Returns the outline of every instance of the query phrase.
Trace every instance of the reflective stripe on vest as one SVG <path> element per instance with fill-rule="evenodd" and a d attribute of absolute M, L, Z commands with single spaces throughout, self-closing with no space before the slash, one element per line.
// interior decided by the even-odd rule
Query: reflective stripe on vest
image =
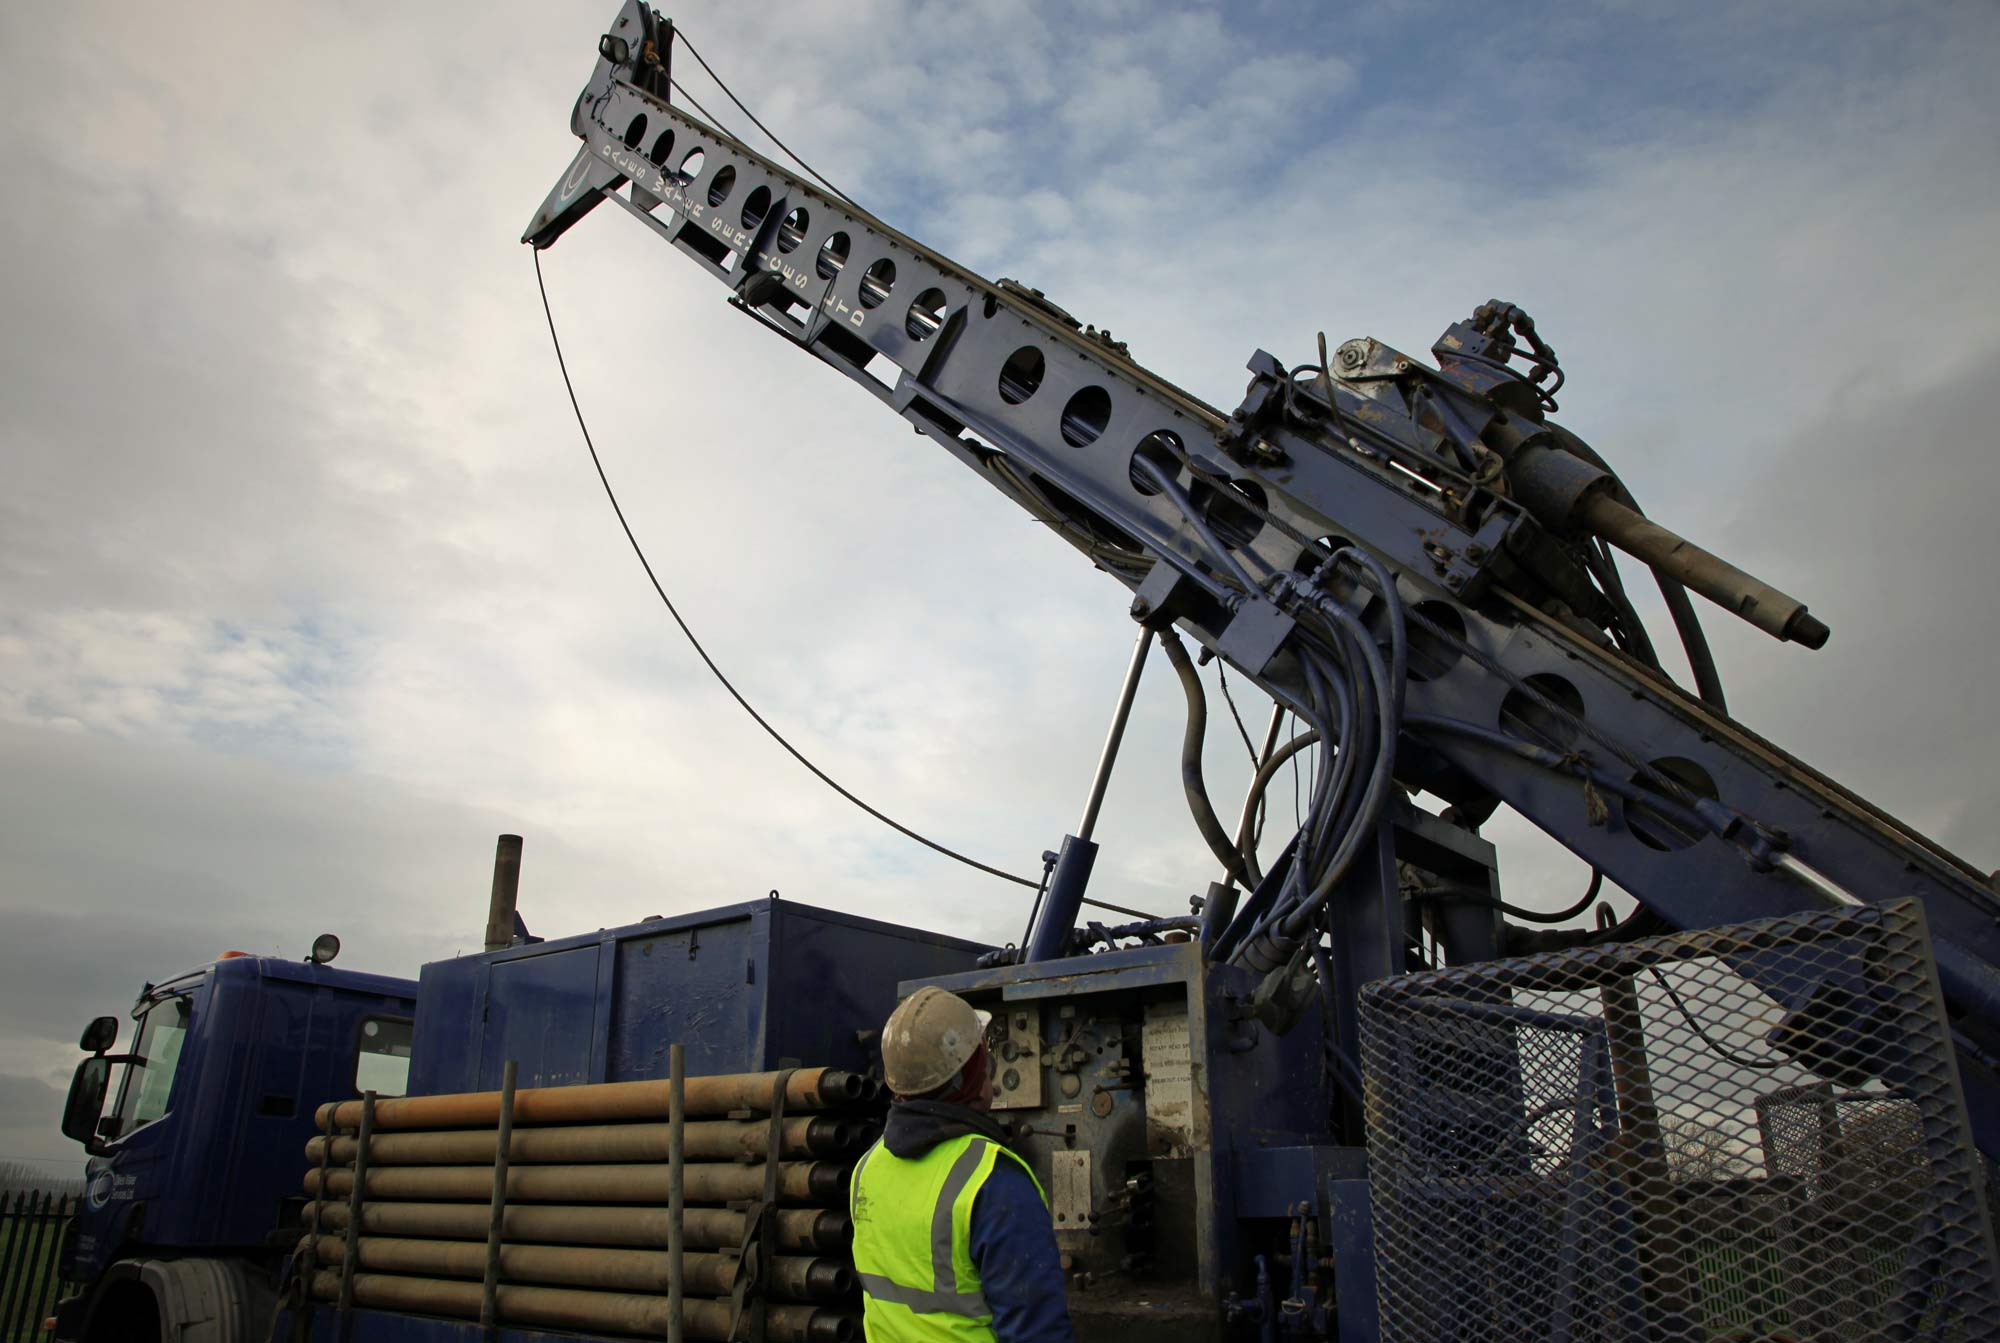
<path fill-rule="evenodd" d="M 992 1340 L 991 1317 L 970 1253 L 970 1211 L 978 1192 L 1000 1160 L 1011 1160 L 1028 1170 L 1019 1157 L 986 1137 L 968 1134 L 942 1143 L 917 1159 L 897 1158 L 879 1143 L 861 1157 L 850 1180 L 850 1210 L 855 1226 L 854 1263 L 865 1297 L 865 1325 L 869 1343 L 930 1343 L 934 1340 Z"/>

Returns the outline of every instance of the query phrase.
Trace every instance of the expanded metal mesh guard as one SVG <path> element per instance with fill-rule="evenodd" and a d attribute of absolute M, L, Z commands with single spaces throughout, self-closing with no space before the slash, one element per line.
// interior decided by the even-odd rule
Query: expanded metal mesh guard
<path fill-rule="evenodd" d="M 2000 1339 L 1993 1242 L 1919 907 L 1909 901 L 1395 977 L 1364 988 L 1361 1009 L 1381 1328 L 1385 1343 L 1474 1343 L 1478 1340 L 1723 1340 Z"/>

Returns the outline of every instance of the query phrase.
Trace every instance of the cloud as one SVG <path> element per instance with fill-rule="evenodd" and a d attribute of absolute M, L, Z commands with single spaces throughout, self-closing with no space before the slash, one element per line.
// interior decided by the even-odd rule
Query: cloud
<path fill-rule="evenodd" d="M 1932 378 L 1902 382 L 1879 377 L 1844 390 L 1752 479 L 1727 530 L 1731 552 L 1754 570 L 1780 571 L 1802 553 L 1819 559 L 1797 582 L 1835 634 L 1820 654 L 1776 657 L 1750 632 L 1731 631 L 1719 648 L 1727 673 L 1757 698 L 1763 732 L 1989 872 L 2000 867 L 1994 829 L 1997 800 L 1989 762 L 1965 743 L 1991 742 L 2000 731 L 2000 703 L 1991 675 L 2000 629 L 1989 578 L 2000 569 L 2000 540 L 1986 514 L 2000 490 L 2000 468 L 1987 415 L 1989 370 L 2000 351 L 1997 341 Z"/>
<path fill-rule="evenodd" d="M 59 1180 L 81 1175 L 83 1162 L 80 1146 L 61 1136 L 59 1127 L 68 1084 L 66 1076 L 59 1087 L 37 1077 L 0 1073 L 0 1132 L 7 1145 L 0 1157 L 0 1168 L 26 1164 L 26 1170 L 7 1170 L 9 1175 L 20 1174 L 38 1185 L 44 1180 Z"/>
<path fill-rule="evenodd" d="M 341 734 L 328 704 L 341 673 L 342 648 L 327 632 L 305 625 L 242 628 L 163 612 L 73 610 L 0 621 L 0 658 L 12 668 L 9 683 L 0 689 L 0 718 L 123 736 L 210 741 L 227 750 L 236 741 L 310 765 Z"/>
<path fill-rule="evenodd" d="M 337 909 L 348 963 L 406 973 L 476 937 L 493 833 L 528 834 L 524 908 L 537 931 L 562 933 L 766 892 L 999 941 L 1018 936 L 1028 896 L 906 845 L 807 777 L 725 698 L 667 620 L 616 531 L 570 421 L 517 230 L 573 151 L 564 122 L 609 5 L 578 2 L 461 19 L 419 6 L 370 19 L 238 4 L 191 23 L 163 12 L 0 9 L 0 159 L 32 205 L 0 217 L 5 492 L 0 495 L 0 914 L 9 921 L 6 1074 L 56 1079 L 82 1020 L 231 942 L 292 953 Z M 1422 3 L 1368 9 L 1334 25 L 1299 7 L 966 7 L 877 0 L 750 30 L 713 5 L 675 16 L 768 125 L 889 220 L 973 265 L 1035 283 L 1168 377 L 1228 408 L 1248 353 L 1372 333 L 1420 354 L 1447 323 L 1497 293 L 1535 310 L 1573 374 L 1565 418 L 1613 458 L 1656 514 L 1811 601 L 1836 628 L 1825 654 L 1780 649 L 1713 618 L 1738 714 L 1992 867 L 1995 795 L 1982 754 L 1993 708 L 1976 675 L 1995 647 L 1978 501 L 1992 492 L 1975 401 L 2000 285 L 1986 257 L 2000 212 L 1990 77 L 1997 23 L 1981 11 L 1608 6 L 1538 23 Z M 630 518 L 681 611 L 750 700 L 846 785 L 938 839 L 1030 876 L 1078 814 L 1132 638 L 1121 591 L 833 374 L 734 318 L 714 285 L 629 221 L 604 210 L 544 258 L 578 393 Z M 1106 806 L 1094 890 L 1117 902 L 1177 913 L 1213 867 L 1179 798 L 1180 691 L 1162 668 L 1148 674 Z M 1499 823 L 1509 897 L 1554 906 L 1581 888 L 1574 858 L 1519 824 Z M 1212 697 L 1209 777 L 1226 814 L 1248 780 L 1233 727 Z M 716 112 L 731 111 L 684 58 L 676 69 Z"/>

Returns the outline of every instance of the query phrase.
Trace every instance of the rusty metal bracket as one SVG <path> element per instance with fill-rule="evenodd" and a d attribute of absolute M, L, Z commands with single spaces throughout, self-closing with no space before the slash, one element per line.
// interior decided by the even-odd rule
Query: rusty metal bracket
<path fill-rule="evenodd" d="M 316 1228 L 306 1247 L 294 1252 L 288 1259 L 289 1274 L 281 1283 L 281 1288 L 266 1337 L 276 1343 L 280 1317 L 289 1311 L 292 1343 L 310 1343 L 313 1302 L 310 1284 L 317 1258 L 316 1251 L 317 1232 Z"/>
<path fill-rule="evenodd" d="M 731 1294 L 731 1313 L 728 1336 L 732 1343 L 741 1336 L 745 1304 L 750 1299 L 748 1343 L 765 1343 L 769 1287 L 772 1279 L 777 1231 L 776 1222 L 786 1094 L 792 1075 L 801 1070 L 794 1065 L 774 1072 L 772 1096 L 768 1109 L 768 1126 L 762 1199 L 746 1206 L 743 1239 L 734 1287 Z"/>
<path fill-rule="evenodd" d="M 483 1274 L 480 1322 L 482 1338 L 490 1343 L 497 1338 L 499 1323 L 498 1289 L 500 1284 L 500 1262 L 507 1202 L 508 1171 L 513 1125 L 513 1117 L 518 1071 L 517 1060 L 509 1059 L 504 1063 L 497 1126 L 492 1190 Z"/>
<path fill-rule="evenodd" d="M 786 1091 L 796 1067 L 779 1069 L 774 1079 L 766 1149 L 763 1200 L 754 1217 L 757 1223 L 756 1260 L 757 1293 L 753 1311 L 751 1343 L 765 1343 L 769 1296 L 773 1275 L 774 1250 L 776 1235 L 775 1218 L 778 1201 L 778 1178 L 781 1160 Z"/>
<path fill-rule="evenodd" d="M 670 1044 L 669 1124 L 668 1343 L 682 1343 L 684 1332 L 683 1310 L 685 1281 L 684 1258 L 685 1176 L 685 1054 L 683 1043 Z"/>
<path fill-rule="evenodd" d="M 362 1221 L 370 1142 L 374 1129 L 377 1094 L 373 1089 L 363 1092 L 360 1121 L 357 1133 L 353 1180 L 349 1198 L 349 1214 L 345 1250 L 343 1254 L 338 1305 L 340 1319 L 339 1336 L 343 1341 L 351 1336 L 354 1283 L 359 1255 L 359 1231 Z"/>
<path fill-rule="evenodd" d="M 319 1168 L 319 1180 L 315 1193 L 315 1201 L 311 1206 L 312 1228 L 302 1253 L 294 1256 L 293 1343 L 306 1343 L 310 1336 L 312 1303 L 311 1281 L 319 1266 L 318 1241 L 326 1229 L 323 1224 L 324 1209 L 327 1205 L 329 1176 L 334 1137 L 337 1131 L 334 1109 L 324 1109 L 324 1137 Z M 351 1226 L 343 1235 L 350 1240 L 359 1236 L 359 1226 Z"/>

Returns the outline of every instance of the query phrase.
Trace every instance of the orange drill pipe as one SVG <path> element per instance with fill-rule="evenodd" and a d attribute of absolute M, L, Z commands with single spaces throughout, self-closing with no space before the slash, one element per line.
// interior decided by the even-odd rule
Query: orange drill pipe
<path fill-rule="evenodd" d="M 502 1281 L 647 1293 L 666 1293 L 669 1281 L 669 1257 L 665 1252 L 554 1245 L 501 1244 L 499 1252 Z M 358 1269 L 440 1277 L 480 1279 L 484 1272 L 487 1248 L 483 1241 L 380 1238 L 363 1236 L 358 1243 Z M 776 1296 L 799 1301 L 838 1299 L 852 1292 L 856 1285 L 852 1267 L 835 1259 L 781 1255 L 772 1257 L 772 1285 Z M 742 1259 L 736 1254 L 701 1253 L 684 1255 L 687 1291 L 700 1296 L 727 1296 L 733 1291 Z M 345 1259 L 347 1243 L 339 1237 L 303 1237 L 297 1249 L 314 1251 L 317 1264 L 338 1267 Z"/>
<path fill-rule="evenodd" d="M 667 1335 L 667 1304 L 663 1296 L 502 1284 L 498 1289 L 498 1317 L 507 1323 L 658 1339 Z M 483 1291 L 480 1283 L 358 1272 L 353 1278 L 353 1300 L 367 1308 L 478 1319 Z M 767 1309 L 767 1343 L 858 1343 L 862 1331 L 857 1314 L 805 1305 L 774 1303 Z M 684 1301 L 683 1318 L 686 1336 L 701 1343 L 729 1343 L 732 1310 L 728 1300 L 692 1297 Z M 311 1293 L 319 1301 L 339 1298 L 341 1276 L 338 1270 L 320 1270 L 311 1277 Z"/>
<path fill-rule="evenodd" d="M 506 1173 L 506 1200 L 551 1203 L 667 1203 L 669 1172 L 664 1164 L 586 1165 L 510 1166 Z M 494 1180 L 490 1166 L 371 1166 L 365 1172 L 364 1196 L 371 1199 L 460 1200 L 491 1204 Z M 685 1171 L 687 1201 L 711 1204 L 763 1198 L 765 1174 L 762 1165 L 690 1162 Z M 844 1196 L 848 1168 L 839 1162 L 780 1162 L 777 1185 L 779 1199 L 790 1202 L 827 1202 Z M 308 1197 L 348 1197 L 355 1185 L 352 1169 L 335 1168 L 327 1172 L 324 1190 L 319 1169 L 308 1170 L 304 1184 Z"/>
<path fill-rule="evenodd" d="M 516 1092 L 513 1115 L 516 1125 L 577 1124 L 670 1119 L 667 1080 L 636 1081 L 522 1089 Z M 466 1129 L 498 1126 L 499 1091 L 377 1099 L 374 1120 L 375 1132 L 415 1129 Z M 685 1111 L 689 1117 L 720 1117 L 739 1110 L 768 1111 L 778 1073 L 746 1073 L 687 1078 Z M 795 1070 L 785 1088 L 786 1110 L 826 1109 L 866 1099 L 877 1093 L 875 1083 L 858 1073 L 821 1068 Z M 322 1104 L 315 1113 L 318 1128 L 352 1129 L 360 1125 L 361 1101 Z"/>
<path fill-rule="evenodd" d="M 667 1161 L 670 1125 L 641 1123 L 514 1129 L 509 1148 L 509 1164 Z M 391 1132 L 370 1138 L 369 1165 L 493 1165 L 497 1152 L 496 1129 Z M 748 1161 L 762 1159 L 768 1146 L 769 1126 L 766 1121 L 705 1121 L 685 1125 L 687 1159 L 692 1160 Z M 873 1133 L 864 1121 L 803 1115 L 783 1121 L 782 1156 L 793 1157 L 836 1154 L 850 1149 Z M 333 1165 L 353 1165 L 359 1141 L 344 1135 L 331 1138 Z M 311 1138 L 305 1148 L 308 1161 L 316 1167 L 329 1140 L 324 1134 Z"/>
<path fill-rule="evenodd" d="M 504 1209 L 503 1238 L 515 1242 L 664 1249 L 670 1242 L 666 1209 L 512 1204 Z M 361 1206 L 362 1235 L 480 1240 L 487 1234 L 489 1208 L 484 1203 L 368 1202 Z M 780 1208 L 774 1214 L 780 1249 L 843 1252 L 851 1242 L 851 1226 L 845 1213 L 828 1209 Z M 747 1229 L 744 1212 L 710 1208 L 687 1208 L 685 1215 L 686 1244 L 699 1249 L 737 1248 L 743 1243 Z M 306 1226 L 332 1232 L 346 1231 L 352 1218 L 346 1201 L 307 1204 L 304 1218 Z"/>

